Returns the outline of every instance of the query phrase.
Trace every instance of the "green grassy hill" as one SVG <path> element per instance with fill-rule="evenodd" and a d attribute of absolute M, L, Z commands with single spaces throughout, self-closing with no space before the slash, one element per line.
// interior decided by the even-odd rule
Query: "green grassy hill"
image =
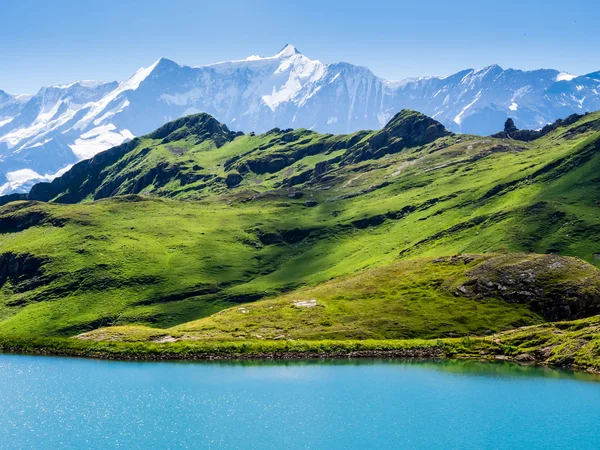
<path fill-rule="evenodd" d="M 208 317 L 166 329 L 132 326 L 104 328 L 80 335 L 81 339 L 104 340 L 159 340 L 178 341 L 182 340 L 283 339 L 306 340 L 343 339 L 408 339 L 491 334 L 500 331 L 559 319 L 585 317 L 600 313 L 600 270 L 577 259 L 545 255 L 518 254 L 504 255 L 484 255 L 468 255 L 431 259 L 427 258 L 411 259 L 338 278 L 314 287 L 307 287 L 273 298 L 235 306 Z"/>
<path fill-rule="evenodd" d="M 133 325 L 132 334 L 181 336 L 188 332 L 195 339 L 227 339 L 256 336 L 285 339 L 429 337 L 476 334 L 596 314 L 596 268 L 600 260 L 599 186 L 600 113 L 590 114 L 531 141 L 449 134 L 438 122 L 414 112 L 402 111 L 383 129 L 339 136 L 323 135 L 307 130 L 273 130 L 261 135 L 234 133 L 208 115 L 201 114 L 177 120 L 152 133 L 83 161 L 54 182 L 37 184 L 29 195 L 0 197 L 0 299 L 0 336 L 73 336 L 99 329 L 104 337 L 128 334 L 122 329 L 107 332 L 105 327 Z M 476 283 L 457 293 L 452 282 L 469 278 L 468 271 L 487 262 L 491 253 L 547 253 L 580 258 L 583 274 L 569 270 L 580 265 L 567 258 L 530 268 L 543 283 L 531 292 L 516 299 Z M 475 255 L 469 264 L 455 266 L 434 260 L 457 254 Z M 499 280 L 508 277 L 515 263 L 504 264 L 497 255 Z M 564 307 L 574 297 L 587 299 L 582 313 Z M 295 299 L 317 301 L 315 308 L 290 307 Z M 538 305 L 559 298 L 553 314 L 545 313 Z M 371 296 L 368 286 L 381 276 L 384 280 Z M 521 258 L 537 262 L 535 255 Z"/>

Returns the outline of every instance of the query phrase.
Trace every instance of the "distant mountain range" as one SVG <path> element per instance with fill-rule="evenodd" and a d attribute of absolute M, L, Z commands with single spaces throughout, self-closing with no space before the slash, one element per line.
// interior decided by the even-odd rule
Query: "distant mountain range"
<path fill-rule="evenodd" d="M 477 70 L 469 69 L 447 77 L 425 77 L 394 81 L 382 80 L 366 68 L 346 63 L 327 64 L 307 58 L 291 45 L 287 45 L 273 57 L 250 56 L 244 60 L 194 67 L 182 66 L 164 57 L 121 82 L 78 81 L 67 85 L 44 87 L 36 95 L 12 95 L 0 90 L 0 194 L 27 191 L 33 183 L 50 180 L 63 173 L 73 164 L 137 136 L 143 135 L 174 119 L 194 113 L 205 112 L 230 125 L 233 130 L 263 132 L 272 128 L 307 128 L 329 133 L 345 133 L 363 129 L 378 129 L 384 126 L 395 113 L 405 108 L 418 110 L 438 120 L 452 131 L 485 135 L 500 131 L 506 118 L 512 117 L 517 128 L 536 129 L 561 117 L 600 109 L 600 71 L 580 77 L 549 69 L 531 71 L 505 70 L 496 65 Z"/>

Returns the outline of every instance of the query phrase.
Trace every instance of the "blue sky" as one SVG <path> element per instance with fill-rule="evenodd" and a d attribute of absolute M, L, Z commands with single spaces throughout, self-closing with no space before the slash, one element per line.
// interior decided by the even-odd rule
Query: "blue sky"
<path fill-rule="evenodd" d="M 251 54 L 273 55 L 286 43 L 293 44 L 308 57 L 326 62 L 345 61 L 369 67 L 374 73 L 390 80 L 423 75 L 447 75 L 465 68 L 476 68 L 496 63 L 506 68 L 554 68 L 578 74 L 600 70 L 600 4 L 599 0 L 559 1 L 549 0 L 491 1 L 487 0 L 337 1 L 274 1 L 124 0 L 1 0 L 0 5 L 0 89 L 15 93 L 33 93 L 43 85 L 59 84 L 81 79 L 120 80 L 163 56 L 182 64 L 197 65 L 232 59 L 242 59 Z"/>

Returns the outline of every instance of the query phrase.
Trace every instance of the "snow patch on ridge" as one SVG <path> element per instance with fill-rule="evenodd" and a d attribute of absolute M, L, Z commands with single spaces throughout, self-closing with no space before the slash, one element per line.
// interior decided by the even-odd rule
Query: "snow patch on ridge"
<path fill-rule="evenodd" d="M 29 101 L 34 95 L 32 94 L 18 94 L 14 95 L 14 97 L 17 101 L 23 104 Z"/>
<path fill-rule="evenodd" d="M 100 113 L 106 109 L 109 104 L 113 101 L 121 94 L 130 90 L 136 90 L 139 86 L 153 71 L 160 62 L 160 59 L 147 68 L 141 68 L 137 71 L 129 78 L 121 83 L 111 92 L 96 103 L 92 103 L 89 111 L 73 128 L 81 130 L 85 129 Z"/>
<path fill-rule="evenodd" d="M 557 83 L 559 81 L 570 81 L 577 77 L 578 76 L 574 75 L 564 72 L 562 72 L 557 75 L 556 79 Z"/>
<path fill-rule="evenodd" d="M 95 80 L 80 80 L 68 84 L 51 86 L 51 88 L 60 89 L 67 89 L 72 87 L 76 85 L 78 85 L 85 88 L 95 88 L 100 86 L 107 83 L 107 82 Z"/>
<path fill-rule="evenodd" d="M 242 60 L 223 61 L 204 65 L 196 66 L 192 66 L 192 68 L 202 68 L 218 66 L 226 67 L 239 65 L 241 63 L 245 62 L 270 61 L 282 59 L 292 57 L 298 55 L 303 56 L 293 45 L 287 44 L 281 51 L 274 55 L 265 57 L 257 55 L 251 55 L 246 58 Z"/>
<path fill-rule="evenodd" d="M 102 151 L 120 144 L 135 137 L 128 129 L 115 132 L 116 128 L 114 124 L 107 124 L 95 128 L 81 135 L 70 148 L 79 160 L 90 158 Z"/>
<path fill-rule="evenodd" d="M 32 184 L 35 182 L 49 182 L 56 178 L 61 176 L 73 167 L 70 165 L 53 174 L 41 175 L 30 169 L 23 169 L 7 173 L 6 176 L 7 182 L 0 186 L 0 195 L 3 195 L 19 189 L 25 185 Z"/>
<path fill-rule="evenodd" d="M 482 91 L 479 91 L 479 92 L 473 101 L 463 108 L 458 115 L 454 118 L 454 122 L 459 125 L 462 123 L 463 117 L 466 111 L 470 108 L 478 101 L 481 96 Z"/>
<path fill-rule="evenodd" d="M 77 112 L 81 107 L 81 105 L 71 104 L 65 104 L 66 109 L 60 116 L 56 117 L 61 106 L 65 101 L 59 100 L 47 110 L 42 109 L 31 125 L 24 127 L 20 127 L 9 132 L 0 138 L 0 142 L 4 142 L 11 148 L 18 146 L 22 148 L 30 147 L 51 132 L 59 128 L 73 118 Z"/>

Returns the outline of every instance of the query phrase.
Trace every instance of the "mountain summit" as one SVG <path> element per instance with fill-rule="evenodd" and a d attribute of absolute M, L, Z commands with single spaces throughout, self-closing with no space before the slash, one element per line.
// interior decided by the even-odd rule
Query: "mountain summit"
<path fill-rule="evenodd" d="M 34 182 L 50 180 L 78 161 L 89 158 L 104 150 L 150 132 L 168 122 L 187 115 L 204 112 L 229 125 L 234 131 L 263 132 L 273 128 L 305 128 L 328 133 L 347 133 L 362 129 L 381 129 L 402 108 L 420 111 L 435 119 L 451 131 L 486 135 L 500 131 L 507 118 L 511 117 L 519 129 L 539 129 L 561 117 L 600 109 L 600 76 L 596 73 L 576 77 L 556 70 L 521 71 L 493 65 L 478 70 L 468 69 L 446 77 L 422 77 L 396 81 L 386 81 L 376 76 L 367 68 L 345 63 L 326 64 L 303 55 L 293 45 L 287 44 L 278 53 L 269 57 L 251 56 L 243 60 L 224 62 L 196 67 L 182 66 L 164 57 L 121 82 L 81 82 L 42 88 L 35 96 L 15 96 L 0 92 L 0 194 L 27 191 Z"/>
<path fill-rule="evenodd" d="M 293 56 L 294 55 L 301 54 L 297 49 L 297 48 L 290 44 L 286 44 L 280 51 L 280 52 L 275 56 L 280 58 Z"/>

